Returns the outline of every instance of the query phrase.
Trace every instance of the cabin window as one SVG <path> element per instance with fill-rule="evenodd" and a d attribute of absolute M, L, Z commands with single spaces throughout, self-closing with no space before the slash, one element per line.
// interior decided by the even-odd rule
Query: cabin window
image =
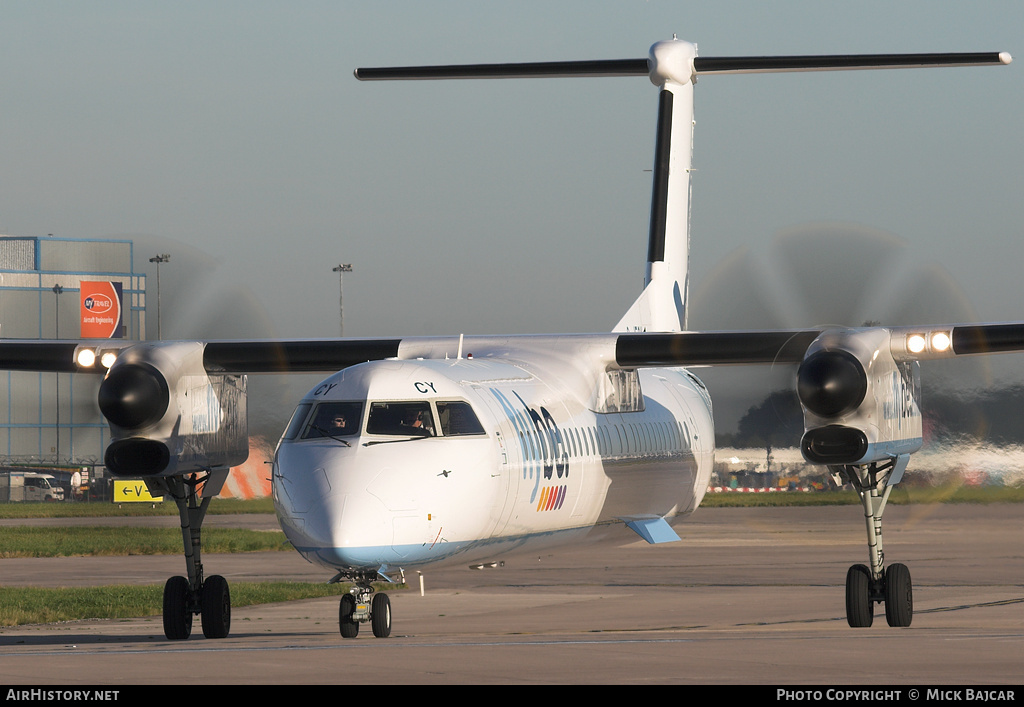
<path fill-rule="evenodd" d="M 435 426 L 429 403 L 425 401 L 412 401 L 408 402 L 375 402 L 371 404 L 366 430 L 368 434 L 422 436 L 435 436 Z"/>
<path fill-rule="evenodd" d="M 356 401 L 344 401 L 338 402 L 333 401 L 319 403 L 315 409 L 303 431 L 302 439 L 351 436 L 358 434 L 359 427 L 361 422 L 363 403 Z"/>
<path fill-rule="evenodd" d="M 460 401 L 440 401 L 436 403 L 442 434 L 446 436 L 481 435 L 486 433 L 469 403 Z"/>

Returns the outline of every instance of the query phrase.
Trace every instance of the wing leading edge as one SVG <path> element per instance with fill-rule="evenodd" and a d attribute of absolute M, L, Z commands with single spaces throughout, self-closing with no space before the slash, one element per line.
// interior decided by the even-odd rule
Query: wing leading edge
<path fill-rule="evenodd" d="M 542 356 L 546 347 L 589 351 L 612 368 L 739 365 L 801 363 L 808 348 L 826 329 L 658 333 L 589 334 L 494 336 L 463 336 L 461 348 L 485 356 L 515 355 L 518 350 Z M 204 346 L 203 367 L 210 373 L 244 374 L 333 372 L 368 360 L 457 357 L 460 337 L 409 337 L 371 339 L 245 340 L 195 342 Z M 913 327 L 875 327 L 889 331 L 893 357 L 900 361 L 928 360 L 968 355 L 1024 352 L 1024 322 Z M 73 373 L 106 373 L 104 366 L 81 364 L 81 350 L 116 352 L 135 347 L 160 347 L 174 342 L 125 342 L 10 340 L 0 342 L 0 370 Z M 613 347 L 612 355 L 603 356 L 593 353 L 592 345 Z"/>

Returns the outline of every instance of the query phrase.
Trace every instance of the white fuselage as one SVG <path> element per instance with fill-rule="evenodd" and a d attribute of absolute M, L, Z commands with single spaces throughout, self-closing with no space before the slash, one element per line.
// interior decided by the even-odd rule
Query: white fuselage
<path fill-rule="evenodd" d="M 471 565 L 511 551 L 579 539 L 600 526 L 610 526 L 631 518 L 677 517 L 694 511 L 703 496 L 711 471 L 714 448 L 710 400 L 701 382 L 683 369 L 644 369 L 610 378 L 596 396 L 592 381 L 606 374 L 581 375 L 579 360 L 569 365 L 555 357 L 539 363 L 501 357 L 375 361 L 350 367 L 324 380 L 303 399 L 275 454 L 272 489 L 280 522 L 291 543 L 306 559 L 340 571 L 414 567 L 450 560 Z M 343 432 L 327 430 L 320 423 L 332 411 L 345 413 Z M 417 411 L 422 430 L 402 426 Z"/>

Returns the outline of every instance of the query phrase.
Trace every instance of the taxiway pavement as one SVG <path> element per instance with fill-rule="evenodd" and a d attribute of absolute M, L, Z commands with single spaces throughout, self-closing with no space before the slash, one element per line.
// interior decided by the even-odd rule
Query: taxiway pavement
<path fill-rule="evenodd" d="M 841 685 L 1020 685 L 1024 674 L 1024 504 L 888 506 L 885 521 L 886 560 L 908 564 L 913 575 L 915 612 L 911 628 L 889 629 L 879 604 L 872 628 L 851 630 L 844 619 L 844 582 L 848 566 L 866 561 L 864 522 L 859 506 L 798 508 L 702 509 L 677 528 L 683 542 L 652 547 L 626 536 L 569 550 L 511 558 L 497 569 L 450 568 L 424 571 L 425 594 L 421 596 L 416 572 L 406 574 L 410 589 L 392 593 L 393 633 L 389 639 L 375 639 L 365 625 L 357 639 L 342 639 L 338 631 L 336 598 L 233 609 L 231 635 L 223 640 L 203 640 L 197 621 L 192 639 L 173 643 L 163 638 L 160 618 L 79 622 L 0 629 L 0 684 L 112 685 L 171 684 L 183 678 L 190 684 L 492 684 L 555 683 Z M 0 585 L 75 586 L 130 582 L 159 584 L 184 568 L 180 557 L 0 559 Z M 203 556 L 206 570 L 234 581 L 272 579 L 326 581 L 328 574 L 290 552 Z M 272 517 L 244 521 L 273 527 Z"/>

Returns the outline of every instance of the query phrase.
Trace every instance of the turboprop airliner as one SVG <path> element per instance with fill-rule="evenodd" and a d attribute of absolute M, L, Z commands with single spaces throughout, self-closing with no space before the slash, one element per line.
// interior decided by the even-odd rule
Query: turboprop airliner
<path fill-rule="evenodd" d="M 206 577 L 200 555 L 201 527 L 209 501 L 247 454 L 246 375 L 276 372 L 331 372 L 297 406 L 273 456 L 273 498 L 282 528 L 299 554 L 355 587 L 339 603 L 340 634 L 354 638 L 366 622 L 377 638 L 391 635 L 391 601 L 370 583 L 411 569 L 450 563 L 478 566 L 514 552 L 582 541 L 625 526 L 649 543 L 679 542 L 673 525 L 696 510 L 708 486 L 714 454 L 713 402 L 692 366 L 793 363 L 806 429 L 799 444 L 807 461 L 827 466 L 839 482 L 852 485 L 862 499 L 867 527 L 868 563 L 851 565 L 846 578 L 846 617 L 852 627 L 870 626 L 879 602 L 891 626 L 910 626 L 913 613 L 911 578 L 905 564 L 884 564 L 881 521 L 887 498 L 922 445 L 919 360 L 1024 350 L 1024 323 L 902 327 L 821 328 L 787 331 L 695 332 L 686 330 L 693 95 L 696 78 L 718 74 L 1007 65 L 1007 53 L 698 58 L 695 45 L 676 39 L 655 43 L 646 59 L 357 69 L 358 80 L 646 76 L 660 92 L 645 288 L 611 332 L 586 334 L 253 341 L 130 342 L 107 347 L 83 342 L 1 342 L 0 363 L 6 369 L 103 373 L 98 404 L 112 431 L 104 463 L 114 476 L 144 478 L 152 493 L 174 497 L 181 517 L 187 576 L 171 577 L 165 586 L 163 620 L 168 639 L 188 638 L 196 614 L 209 638 L 225 637 L 230 629 L 230 592 L 223 576 Z"/>

